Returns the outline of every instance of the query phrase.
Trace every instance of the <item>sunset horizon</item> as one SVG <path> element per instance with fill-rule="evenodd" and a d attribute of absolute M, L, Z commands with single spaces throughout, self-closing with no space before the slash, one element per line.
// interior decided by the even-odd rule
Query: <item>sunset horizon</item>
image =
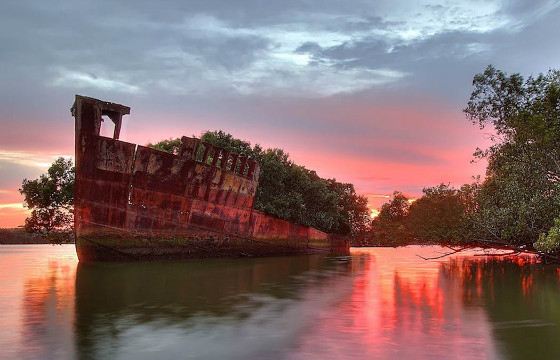
<path fill-rule="evenodd" d="M 369 4 L 357 1 L 353 7 L 342 7 L 331 1 L 316 9 L 297 2 L 287 6 L 249 7 L 240 13 L 215 2 L 194 6 L 156 7 L 144 2 L 135 6 L 64 4 L 59 10 L 45 6 L 33 7 L 32 3 L 6 4 L 2 15 L 5 35 L 2 80 L 0 107 L 0 227 L 21 226 L 28 213 L 20 204 L 24 201 L 18 190 L 24 178 L 36 179 L 57 156 L 73 157 L 73 121 L 69 111 L 75 93 L 129 105 L 133 111 L 123 123 L 122 139 L 141 144 L 184 135 L 199 135 L 207 130 L 223 130 L 257 145 L 286 150 L 295 162 L 316 171 L 320 176 L 354 184 L 359 193 L 368 197 L 370 209 L 378 209 L 396 189 L 412 197 L 420 196 L 424 187 L 445 183 L 455 186 L 471 182 L 473 176 L 484 174 L 485 162 L 471 162 L 475 148 L 488 146 L 491 132 L 470 123 L 463 114 L 473 76 L 490 64 L 507 72 L 533 76 L 557 66 L 560 55 L 556 47 L 543 47 L 530 40 L 544 33 L 552 39 L 558 34 L 553 22 L 559 13 L 558 2 L 541 1 L 530 6 L 515 3 L 487 2 L 441 4 L 429 0 L 409 6 L 407 2 Z"/>

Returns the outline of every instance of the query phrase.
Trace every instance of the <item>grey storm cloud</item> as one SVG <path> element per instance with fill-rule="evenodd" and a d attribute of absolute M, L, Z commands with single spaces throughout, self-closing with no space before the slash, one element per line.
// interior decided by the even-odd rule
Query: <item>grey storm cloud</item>
<path fill-rule="evenodd" d="M 456 69 L 456 62 L 466 58 L 481 64 L 491 62 L 497 57 L 496 48 L 513 40 L 534 22 L 552 19 L 558 12 L 558 1 L 521 2 L 481 1 L 470 2 L 420 1 L 414 7 L 405 1 L 355 1 L 349 6 L 333 0 L 317 2 L 292 0 L 280 2 L 246 1 L 130 1 L 72 1 L 40 2 L 23 0 L 3 2 L 0 18 L 1 63 L 3 70 L 0 79 L 11 85 L 35 83 L 36 87 L 68 87 L 131 94 L 155 91 L 176 95 L 219 93 L 248 95 L 264 93 L 305 96 L 325 96 L 362 91 L 394 83 L 414 81 L 414 75 L 427 62 Z"/>

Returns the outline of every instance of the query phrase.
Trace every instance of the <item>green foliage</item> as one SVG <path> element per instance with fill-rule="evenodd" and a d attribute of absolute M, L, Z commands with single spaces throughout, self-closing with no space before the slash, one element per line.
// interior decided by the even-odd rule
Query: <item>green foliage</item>
<path fill-rule="evenodd" d="M 465 185 L 460 189 L 455 189 L 446 184 L 440 185 L 423 189 L 423 196 L 412 202 L 400 192 L 394 192 L 392 200 L 382 206 L 379 215 L 372 221 L 371 232 L 369 242 L 374 244 L 391 245 L 404 245 L 412 243 L 419 244 L 431 244 L 435 243 L 452 244 L 467 240 L 468 234 L 470 233 L 471 215 L 474 209 L 473 200 L 475 193 L 475 185 Z"/>
<path fill-rule="evenodd" d="M 456 243 L 462 241 L 465 234 L 466 222 L 466 206 L 465 201 L 467 198 L 462 191 L 452 188 L 449 185 L 441 184 L 435 187 L 427 188 L 423 190 L 424 195 L 420 198 L 411 204 L 408 215 L 407 224 L 413 238 L 419 242 L 436 243 Z"/>
<path fill-rule="evenodd" d="M 332 231 L 341 234 L 351 234 L 355 237 L 365 234 L 371 221 L 367 198 L 356 193 L 353 184 L 336 182 L 334 179 L 328 179 L 329 189 L 335 193 L 337 201 L 336 210 L 336 221 L 338 228 Z"/>
<path fill-rule="evenodd" d="M 373 232 L 385 233 L 386 241 L 392 237 L 414 242 L 431 242 L 448 243 L 486 241 L 535 249 L 545 252 L 560 252 L 560 72 L 556 70 L 525 79 L 519 74 L 509 75 L 489 65 L 484 72 L 474 77 L 472 94 L 464 111 L 468 118 L 482 128 L 489 126 L 493 129 L 492 144 L 488 149 L 476 149 L 475 158 L 488 160 L 486 176 L 483 180 L 456 190 L 445 185 L 424 189 L 424 195 L 410 206 L 406 212 L 405 220 L 401 217 L 406 207 L 391 203 L 381 212 L 383 216 L 375 220 L 372 227 Z"/>
<path fill-rule="evenodd" d="M 534 248 L 545 253 L 552 253 L 560 251 L 560 218 L 556 218 L 553 226 L 549 229 L 548 233 L 544 234 L 544 233 L 540 234 L 538 240 L 534 244 Z"/>
<path fill-rule="evenodd" d="M 482 183 L 477 196 L 478 210 L 476 216 L 479 236 L 511 244 L 530 245 L 552 226 L 556 217 L 560 216 L 560 195 L 558 184 L 560 177 L 560 98 L 560 72 L 554 71 L 524 80 L 519 74 L 508 75 L 490 66 L 481 74 L 476 75 L 473 82 L 474 88 L 465 112 L 470 119 L 483 127 L 489 125 L 495 129 L 492 146 L 485 150 L 478 149 L 474 156 L 488 159 L 486 178 Z"/>
<path fill-rule="evenodd" d="M 158 150 L 164 151 L 175 154 L 178 154 L 179 151 L 181 146 L 181 139 L 179 138 L 168 138 L 170 139 L 165 139 L 158 142 L 154 144 L 149 143 L 147 146 Z"/>
<path fill-rule="evenodd" d="M 408 216 L 410 206 L 409 199 L 400 192 L 395 191 L 390 202 L 383 204 L 377 217 L 371 223 L 370 231 L 365 242 L 372 245 L 404 245 L 411 242 L 411 235 L 406 225 L 406 220 Z"/>
<path fill-rule="evenodd" d="M 61 157 L 54 161 L 48 170 L 46 174 L 41 175 L 38 179 L 32 180 L 24 179 L 20 191 L 24 198 L 25 205 L 31 210 L 31 215 L 26 219 L 25 226 L 26 230 L 51 236 L 57 242 L 63 241 L 66 236 L 58 236 L 55 234 L 68 232 L 72 229 L 73 223 L 73 197 L 74 175 L 75 171 L 71 160 L 67 160 Z"/>
<path fill-rule="evenodd" d="M 253 148 L 250 143 L 246 141 L 234 138 L 232 135 L 221 130 L 216 131 L 207 131 L 201 135 L 201 141 L 209 143 L 215 146 L 223 148 L 227 150 L 244 156 L 248 156 L 253 157 L 261 153 L 262 151 L 261 147 L 257 144 Z"/>
<path fill-rule="evenodd" d="M 289 155 L 281 149 L 268 149 L 264 150 L 258 145 L 251 147 L 250 143 L 235 138 L 230 134 L 220 131 L 208 131 L 201 136 L 202 140 L 230 151 L 236 152 L 254 159 L 260 164 L 260 177 L 255 202 L 255 208 L 269 214 L 291 221 L 310 226 L 328 232 L 342 234 L 356 234 L 364 232 L 369 218 L 367 201 L 364 197 L 357 195 L 352 184 L 341 183 L 333 179 L 324 179 L 318 176 L 316 172 L 294 163 L 290 160 Z"/>
<path fill-rule="evenodd" d="M 393 197 L 391 201 L 382 205 L 380 212 L 376 219 L 380 221 L 400 222 L 404 220 L 408 214 L 409 208 L 410 206 L 409 199 L 400 192 L 396 191 L 393 193 Z"/>

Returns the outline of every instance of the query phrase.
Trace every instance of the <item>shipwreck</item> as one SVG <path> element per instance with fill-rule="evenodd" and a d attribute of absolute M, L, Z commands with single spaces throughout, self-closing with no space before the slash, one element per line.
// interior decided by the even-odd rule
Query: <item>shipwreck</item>
<path fill-rule="evenodd" d="M 130 107 L 77 95 L 71 111 L 75 121 L 75 154 L 76 170 L 74 208 L 74 227 L 78 259 L 83 262 L 122 260 L 137 260 L 286 255 L 293 254 L 328 253 L 347 254 L 349 250 L 348 239 L 320 231 L 314 228 L 294 223 L 257 211 L 253 207 L 259 176 L 259 166 L 256 161 L 190 137 L 182 137 L 180 151 L 175 154 L 119 140 L 123 116 L 130 113 Z M 113 137 L 102 136 L 100 130 L 104 119 L 114 123 Z"/>

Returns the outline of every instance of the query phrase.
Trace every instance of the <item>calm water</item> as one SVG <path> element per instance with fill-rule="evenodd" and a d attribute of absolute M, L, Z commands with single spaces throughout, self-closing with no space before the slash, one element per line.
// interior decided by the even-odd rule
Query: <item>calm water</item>
<path fill-rule="evenodd" d="M 324 359 L 362 358 L 438 359 L 560 359 L 560 272 L 555 268 L 536 264 L 529 258 L 491 258 L 476 256 L 458 256 L 431 261 L 422 260 L 416 255 L 433 256 L 443 251 L 436 247 L 389 249 L 355 249 L 348 258 L 305 257 L 192 261 L 180 263 L 142 263 L 78 265 L 73 246 L 0 246 L 0 357 L 8 359 Z"/>

